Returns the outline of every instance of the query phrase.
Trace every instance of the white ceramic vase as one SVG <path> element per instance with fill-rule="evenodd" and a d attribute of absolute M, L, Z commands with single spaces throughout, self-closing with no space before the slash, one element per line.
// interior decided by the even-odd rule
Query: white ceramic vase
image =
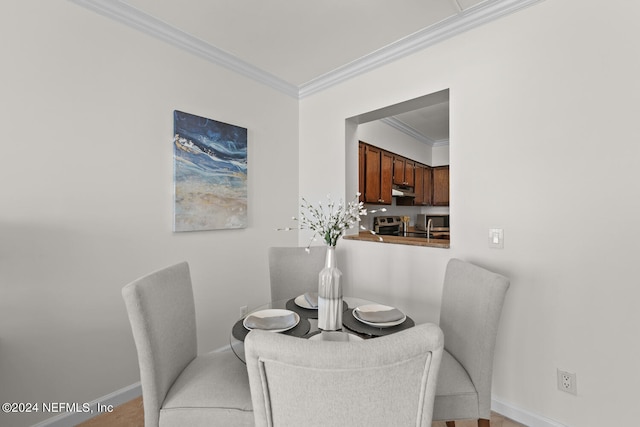
<path fill-rule="evenodd" d="M 336 331 L 342 329 L 343 299 L 341 278 L 342 273 L 336 266 L 335 246 L 327 246 L 325 266 L 319 273 L 318 298 L 318 329 L 326 331 Z"/>

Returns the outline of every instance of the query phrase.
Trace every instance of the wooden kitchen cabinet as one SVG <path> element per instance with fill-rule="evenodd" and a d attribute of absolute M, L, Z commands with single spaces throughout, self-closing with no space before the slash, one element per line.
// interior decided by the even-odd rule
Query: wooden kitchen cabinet
<path fill-rule="evenodd" d="M 395 200 L 398 205 L 417 206 L 449 206 L 449 166 L 431 167 L 360 141 L 359 146 L 359 183 L 360 201 L 365 203 L 382 204 L 388 205 L 392 204 L 392 192 L 393 184 L 400 181 L 403 186 L 413 187 L 416 198 L 400 197 Z"/>
<path fill-rule="evenodd" d="M 433 187 L 432 204 L 434 206 L 449 206 L 449 166 L 442 166 L 438 167 L 434 167 L 432 170 Z"/>
<path fill-rule="evenodd" d="M 392 185 L 393 163 L 393 155 L 379 148 L 364 144 L 364 151 L 364 197 L 363 201 L 366 203 L 385 204 L 390 205 L 392 202 Z"/>
<path fill-rule="evenodd" d="M 407 186 L 412 187 L 415 185 L 415 162 L 408 159 L 405 162 L 405 181 Z"/>
<path fill-rule="evenodd" d="M 393 184 L 413 187 L 415 182 L 414 172 L 415 168 L 415 162 L 409 159 L 399 156 L 394 156 L 393 165 Z"/>
<path fill-rule="evenodd" d="M 433 188 L 432 179 L 432 169 L 428 166 L 420 164 L 415 164 L 415 180 L 414 193 L 415 191 L 414 205 L 419 206 L 424 206 L 431 205 L 432 201 L 432 192 Z"/>

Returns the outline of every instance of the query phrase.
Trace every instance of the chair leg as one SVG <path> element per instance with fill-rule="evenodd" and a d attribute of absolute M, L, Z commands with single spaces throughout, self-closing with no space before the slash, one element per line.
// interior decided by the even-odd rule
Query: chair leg
<path fill-rule="evenodd" d="M 446 426 L 447 427 L 455 427 L 455 421 L 447 421 L 445 422 Z"/>

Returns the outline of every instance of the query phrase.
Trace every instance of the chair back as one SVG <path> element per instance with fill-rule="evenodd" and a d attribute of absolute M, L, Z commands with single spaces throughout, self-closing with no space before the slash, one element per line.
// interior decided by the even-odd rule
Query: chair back
<path fill-rule="evenodd" d="M 480 267 L 457 259 L 451 259 L 446 268 L 439 325 L 445 336 L 445 348 L 467 371 L 478 393 L 479 413 L 484 417 L 489 418 L 491 402 L 491 386 L 495 343 L 503 304 L 506 292 L 510 284 L 509 279 Z"/>
<path fill-rule="evenodd" d="M 256 427 L 307 427 L 358 426 L 431 427 L 432 415 L 437 377 L 443 350 L 443 334 L 436 324 L 423 324 L 394 334 L 369 340 L 344 342 L 307 340 L 258 330 L 251 331 L 245 340 L 245 348 Z"/>
<path fill-rule="evenodd" d="M 320 271 L 324 268 L 326 253 L 326 246 L 315 246 L 309 248 L 308 253 L 304 247 L 270 247 L 268 251 L 271 295 L 272 301 L 295 297 L 309 291 L 317 291 L 318 287 L 318 278 Z"/>
<path fill-rule="evenodd" d="M 194 302 L 189 267 L 186 261 L 149 274 L 134 281 L 123 288 L 122 292 L 129 318 L 137 351 L 139 364 L 144 406 L 145 425 L 158 425 L 160 408 L 169 389 L 177 377 L 197 355 L 197 343 Z"/>

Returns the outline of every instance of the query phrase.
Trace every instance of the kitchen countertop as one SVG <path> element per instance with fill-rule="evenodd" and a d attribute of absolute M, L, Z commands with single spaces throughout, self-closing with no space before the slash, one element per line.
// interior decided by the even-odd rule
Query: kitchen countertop
<path fill-rule="evenodd" d="M 343 236 L 344 239 L 351 240 L 371 241 L 372 242 L 382 243 L 401 244 L 419 246 L 443 248 L 450 248 L 450 239 L 432 238 L 428 239 L 424 237 L 406 236 L 382 235 L 382 241 L 379 240 L 378 235 L 374 235 L 367 231 L 360 231 L 359 235 L 353 235 Z"/>

